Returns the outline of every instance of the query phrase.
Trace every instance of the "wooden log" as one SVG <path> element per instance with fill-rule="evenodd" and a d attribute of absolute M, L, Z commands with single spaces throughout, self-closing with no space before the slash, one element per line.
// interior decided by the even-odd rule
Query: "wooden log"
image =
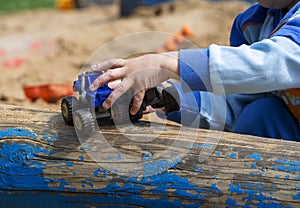
<path fill-rule="evenodd" d="M 132 126 L 124 126 L 118 129 L 109 124 L 101 126 L 98 133 L 88 138 L 78 137 L 73 127 L 65 125 L 59 111 L 0 105 L 0 207 L 101 207 L 105 206 L 120 207 L 236 207 L 299 207 L 300 197 L 300 143 L 207 130 L 197 129 L 191 129 L 170 123 L 166 125 L 159 122 L 142 121 Z"/>

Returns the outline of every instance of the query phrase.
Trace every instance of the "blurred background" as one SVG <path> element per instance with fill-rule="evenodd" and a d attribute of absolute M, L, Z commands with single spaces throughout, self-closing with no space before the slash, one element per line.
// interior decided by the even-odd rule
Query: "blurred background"
<path fill-rule="evenodd" d="M 59 109 L 59 102 L 62 97 L 72 93 L 72 84 L 83 66 L 88 66 L 88 61 L 93 53 L 93 60 L 97 61 L 99 56 L 99 62 L 108 57 L 125 58 L 120 56 L 122 50 L 130 54 L 137 52 L 132 48 L 139 49 L 144 44 L 149 46 L 149 50 L 156 52 L 170 51 L 190 47 L 181 40 L 188 40 L 194 47 L 207 47 L 212 44 L 227 45 L 231 26 L 236 15 L 255 2 L 250 0 L 230 1 L 178 0 L 129 0 L 125 1 L 107 0 L 0 0 L 0 104 L 7 104 Z M 139 40 L 124 41 L 119 45 L 114 43 L 114 50 L 107 47 L 103 50 L 97 50 L 112 41 L 134 33 L 141 33 Z M 143 32 L 155 31 L 164 33 L 161 42 L 151 43 L 149 38 L 143 38 Z"/>

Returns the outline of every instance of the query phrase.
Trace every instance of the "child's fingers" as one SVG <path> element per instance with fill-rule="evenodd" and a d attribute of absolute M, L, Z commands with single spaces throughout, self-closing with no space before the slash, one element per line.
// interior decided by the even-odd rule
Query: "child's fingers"
<path fill-rule="evenodd" d="M 103 107 L 106 109 L 112 108 L 111 107 L 120 96 L 129 90 L 129 87 L 130 89 L 132 85 L 129 80 L 125 78 L 110 94 L 103 104 Z"/>
<path fill-rule="evenodd" d="M 115 80 L 108 83 L 109 88 L 114 89 L 120 84 L 121 80 L 119 79 L 117 80 Z"/>
<path fill-rule="evenodd" d="M 143 112 L 143 114 L 147 114 L 152 113 L 157 111 L 157 109 L 156 109 L 149 105 L 150 106 L 146 106 L 146 108 Z"/>
<path fill-rule="evenodd" d="M 123 66 L 126 60 L 122 59 L 112 59 L 105 61 L 91 66 L 91 70 L 94 71 L 99 71 L 97 72 L 109 70 L 110 69 L 119 67 Z"/>
<path fill-rule="evenodd" d="M 101 86 L 111 81 L 113 81 L 118 79 L 122 79 L 124 76 L 125 72 L 125 68 L 123 66 L 122 68 L 110 69 L 108 70 L 97 78 L 94 81 L 90 86 L 89 88 L 92 92 L 93 91 L 97 89 Z"/>
<path fill-rule="evenodd" d="M 145 93 L 145 90 L 140 90 L 142 91 L 138 91 L 137 94 L 136 92 L 133 98 L 133 104 L 130 110 L 130 114 L 133 115 L 137 114 L 137 113 L 139 110 L 142 104 Z"/>

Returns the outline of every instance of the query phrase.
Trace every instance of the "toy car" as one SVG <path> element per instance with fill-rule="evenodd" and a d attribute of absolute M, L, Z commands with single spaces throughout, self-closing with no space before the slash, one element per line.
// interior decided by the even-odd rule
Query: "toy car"
<path fill-rule="evenodd" d="M 146 109 L 146 106 L 150 106 L 153 108 L 160 108 L 164 107 L 165 111 L 168 112 L 178 111 L 179 107 L 178 103 L 179 97 L 175 87 L 168 87 L 163 89 L 158 87 L 156 87 L 146 90 L 143 102 L 141 107 L 136 115 L 132 115 L 129 113 L 132 103 L 132 95 L 128 92 L 121 96 L 113 105 L 111 109 L 107 110 L 102 107 L 103 103 L 113 90 L 106 84 L 100 87 L 95 91 L 90 91 L 89 87 L 100 74 L 93 72 L 85 72 L 78 75 L 78 80 L 75 80 L 73 84 L 73 91 L 78 92 L 79 96 L 78 98 L 74 96 L 69 96 L 62 99 L 61 104 L 61 113 L 66 124 L 74 126 L 77 132 L 84 135 L 88 135 L 95 131 L 95 125 L 102 121 L 111 121 L 121 123 L 126 123 L 140 120 L 143 115 L 142 111 Z"/>

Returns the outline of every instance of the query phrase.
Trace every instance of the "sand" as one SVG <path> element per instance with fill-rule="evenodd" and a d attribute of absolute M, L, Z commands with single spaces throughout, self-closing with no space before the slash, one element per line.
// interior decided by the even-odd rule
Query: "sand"
<path fill-rule="evenodd" d="M 187 25 L 192 29 L 194 36 L 188 38 L 191 44 L 186 47 L 207 47 L 212 44 L 227 45 L 231 26 L 236 15 L 247 8 L 250 4 L 240 1 L 218 2 L 193 1 L 178 1 L 175 5 L 175 11 L 171 12 L 165 10 L 161 16 L 155 16 L 153 12 L 154 7 L 140 8 L 130 17 L 120 18 L 118 4 L 85 8 L 80 10 L 64 11 L 53 9 L 48 9 L 28 11 L 0 16 L 0 93 L 0 104 L 8 104 L 24 106 L 35 106 L 46 108 L 59 109 L 59 102 L 50 104 L 40 99 L 31 103 L 24 95 L 23 86 L 53 83 L 65 83 L 72 84 L 83 66 L 99 62 L 112 57 L 121 58 L 134 53 L 152 50 L 154 51 L 163 46 L 164 39 L 169 35 L 180 30 L 183 25 Z M 151 40 L 153 34 L 158 36 Z"/>

